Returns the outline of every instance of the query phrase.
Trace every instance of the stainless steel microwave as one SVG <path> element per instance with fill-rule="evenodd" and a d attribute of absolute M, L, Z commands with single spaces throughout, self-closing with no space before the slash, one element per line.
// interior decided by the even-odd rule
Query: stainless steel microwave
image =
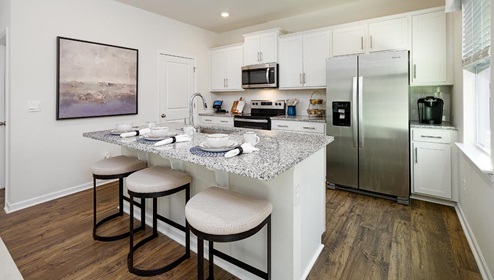
<path fill-rule="evenodd" d="M 250 65 L 242 67 L 242 88 L 246 89 L 269 88 L 278 88 L 278 63 L 269 63 L 265 64 Z"/>

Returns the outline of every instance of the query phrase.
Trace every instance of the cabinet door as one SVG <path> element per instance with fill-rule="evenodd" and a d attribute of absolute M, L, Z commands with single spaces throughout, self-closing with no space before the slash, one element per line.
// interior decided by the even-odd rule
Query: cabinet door
<path fill-rule="evenodd" d="M 452 198 L 451 181 L 451 149 L 449 144 L 442 144 L 422 142 L 413 142 L 413 192 L 422 194 L 431 195 L 442 198 L 450 199 Z"/>
<path fill-rule="evenodd" d="M 224 90 L 226 86 L 227 58 L 227 54 L 225 50 L 212 50 L 211 53 L 211 66 L 212 64 L 211 73 L 211 86 L 212 90 Z"/>
<path fill-rule="evenodd" d="M 261 37 L 260 44 L 260 62 L 265 63 L 278 62 L 278 33 L 276 32 L 269 32 L 271 33 L 261 34 L 260 37 Z"/>
<path fill-rule="evenodd" d="M 372 52 L 388 50 L 409 50 L 408 37 L 408 22 L 407 18 L 399 18 L 397 19 L 389 20 L 380 22 L 370 23 L 369 26 L 369 52 Z"/>
<path fill-rule="evenodd" d="M 302 46 L 302 36 L 295 36 L 280 39 L 280 56 L 279 79 L 280 79 L 279 84 L 280 88 L 297 88 L 302 87 L 302 74 L 303 70 L 302 65 L 303 61 Z"/>
<path fill-rule="evenodd" d="M 412 16 L 412 55 L 411 80 L 412 84 L 421 85 L 433 84 L 434 85 L 447 83 L 447 60 L 446 15 L 443 11 L 421 15 Z"/>
<path fill-rule="evenodd" d="M 243 55 L 244 59 L 244 65 L 251 65 L 260 63 L 260 52 L 259 48 L 260 44 L 260 36 L 246 36 L 244 39 L 244 51 Z"/>
<path fill-rule="evenodd" d="M 226 88 L 229 90 L 242 90 L 241 83 L 241 68 L 243 64 L 243 49 L 240 45 L 240 47 L 234 47 L 229 49 L 227 53 L 227 62 L 226 71 L 227 75 Z"/>
<path fill-rule="evenodd" d="M 326 60 L 329 56 L 329 31 L 323 32 L 305 35 L 303 38 L 303 59 L 304 87 L 326 87 Z"/>
<path fill-rule="evenodd" d="M 341 28 L 333 30 L 333 37 L 332 44 L 333 56 L 337 56 L 344 55 L 365 53 L 364 43 L 365 29 L 365 25 L 351 27 Z"/>

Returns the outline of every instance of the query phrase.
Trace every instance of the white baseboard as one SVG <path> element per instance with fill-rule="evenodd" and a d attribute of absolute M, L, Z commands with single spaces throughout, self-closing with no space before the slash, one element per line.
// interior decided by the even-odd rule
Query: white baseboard
<path fill-rule="evenodd" d="M 417 194 L 413 194 L 409 197 L 413 199 L 425 201 L 438 204 L 454 207 L 457 203 L 455 201 L 445 200 L 437 198 L 426 196 L 421 195 Z"/>
<path fill-rule="evenodd" d="M 59 198 L 69 195 L 82 191 L 92 188 L 93 182 L 89 182 L 80 185 L 62 190 L 23 201 L 11 204 L 5 196 L 5 207 L 4 209 L 7 214 L 30 207 L 46 202 Z M 97 186 L 105 184 L 116 180 L 97 180 Z"/>
<path fill-rule="evenodd" d="M 324 248 L 324 244 L 320 244 L 319 248 L 313 256 L 306 269 L 303 273 L 301 278 L 300 279 L 302 280 L 307 278 L 311 270 L 315 264 L 320 254 Z"/>
<path fill-rule="evenodd" d="M 488 280 L 494 280 L 494 279 L 489 269 L 486 261 L 483 256 L 479 246 L 464 214 L 464 213 L 459 204 L 458 203 L 455 207 L 456 212 L 466 237 L 475 259 L 483 279 Z"/>

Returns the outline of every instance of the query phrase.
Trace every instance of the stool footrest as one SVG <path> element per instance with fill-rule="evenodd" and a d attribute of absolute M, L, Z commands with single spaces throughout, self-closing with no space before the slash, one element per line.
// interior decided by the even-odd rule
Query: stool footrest
<path fill-rule="evenodd" d="M 170 225 L 184 232 L 186 232 L 186 227 L 175 222 L 163 216 L 158 214 L 157 217 L 157 219 Z"/>
<path fill-rule="evenodd" d="M 213 253 L 214 255 L 227 261 L 259 277 L 264 279 L 268 279 L 268 273 L 267 273 L 252 266 L 235 258 L 215 249 L 213 249 Z"/>
<path fill-rule="evenodd" d="M 94 225 L 93 230 L 93 238 L 94 240 L 106 242 L 120 240 L 126 238 L 130 236 L 130 232 L 123 233 L 118 235 L 110 236 L 102 236 L 97 234 L 96 232 L 98 227 L 111 220 L 118 217 L 123 216 L 123 213 L 119 212 L 117 212 L 101 220 Z M 134 233 L 145 229 L 145 223 L 140 222 L 142 223 L 141 224 L 138 228 L 134 229 Z"/>

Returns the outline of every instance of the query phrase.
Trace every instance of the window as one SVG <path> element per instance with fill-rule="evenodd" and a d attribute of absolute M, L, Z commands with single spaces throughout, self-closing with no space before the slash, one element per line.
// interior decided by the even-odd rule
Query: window
<path fill-rule="evenodd" d="M 483 150 L 489 153 L 491 148 L 490 113 L 490 36 L 490 4 L 491 0 L 462 0 L 463 32 L 463 66 L 464 70 L 469 71 L 473 74 L 475 82 L 471 83 L 467 80 L 473 75 L 464 74 L 464 83 L 470 86 L 464 92 L 464 94 L 473 94 L 475 98 L 470 112 L 475 113 L 475 140 L 477 145 Z"/>

